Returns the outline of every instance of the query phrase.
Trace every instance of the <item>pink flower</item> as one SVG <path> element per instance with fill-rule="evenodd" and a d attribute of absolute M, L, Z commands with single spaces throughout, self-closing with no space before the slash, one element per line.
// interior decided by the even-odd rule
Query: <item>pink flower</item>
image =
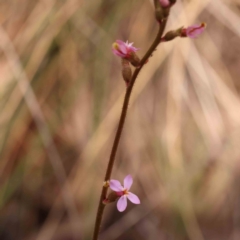
<path fill-rule="evenodd" d="M 130 192 L 129 191 L 133 182 L 132 176 L 131 175 L 127 175 L 124 179 L 124 186 L 122 186 L 120 182 L 117 180 L 110 180 L 110 188 L 117 193 L 120 197 L 117 203 L 117 209 L 121 212 L 122 212 L 126 209 L 127 205 L 127 197 L 132 203 L 136 204 L 140 204 L 140 201 L 138 197 L 134 194 Z"/>
<path fill-rule="evenodd" d="M 199 36 L 205 29 L 206 28 L 206 24 L 204 23 L 199 24 L 201 25 L 194 25 L 187 28 L 183 28 L 182 30 L 181 37 L 186 37 L 195 38 Z"/>
<path fill-rule="evenodd" d="M 171 5 L 170 1 L 168 0 L 159 0 L 161 6 L 163 7 L 167 7 Z"/>
<path fill-rule="evenodd" d="M 134 44 L 132 43 L 128 43 L 128 41 L 126 41 L 126 43 L 120 40 L 117 40 L 117 41 L 113 43 L 112 48 L 113 53 L 117 56 L 124 58 L 128 58 L 131 57 L 131 54 L 134 53 L 139 50 L 139 49 L 132 46 Z"/>

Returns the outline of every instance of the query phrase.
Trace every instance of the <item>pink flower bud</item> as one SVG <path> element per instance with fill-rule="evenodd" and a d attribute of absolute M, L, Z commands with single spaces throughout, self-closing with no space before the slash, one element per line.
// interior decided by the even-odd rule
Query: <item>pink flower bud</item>
<path fill-rule="evenodd" d="M 117 56 L 122 57 L 120 58 L 125 58 L 127 59 L 131 57 L 132 53 L 134 53 L 138 51 L 139 49 L 132 46 L 134 44 L 132 43 L 128 43 L 128 40 L 126 43 L 120 40 L 117 40 L 117 41 L 113 43 L 112 48 L 113 53 Z"/>
<path fill-rule="evenodd" d="M 196 25 L 190 26 L 187 28 L 183 28 L 181 33 L 181 37 L 186 37 L 195 38 L 199 36 L 205 29 L 206 27 L 206 23 L 201 23 L 200 25 Z"/>
<path fill-rule="evenodd" d="M 169 0 L 159 0 L 161 6 L 164 7 L 169 7 L 171 4 Z"/>

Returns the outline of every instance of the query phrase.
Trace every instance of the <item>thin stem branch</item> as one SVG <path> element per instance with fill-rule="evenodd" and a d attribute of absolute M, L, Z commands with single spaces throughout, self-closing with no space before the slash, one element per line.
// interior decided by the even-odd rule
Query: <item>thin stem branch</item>
<path fill-rule="evenodd" d="M 140 67 L 136 68 L 134 72 L 131 80 L 129 85 L 126 90 L 123 106 L 118 126 L 110 156 L 106 172 L 104 181 L 108 181 L 110 179 L 113 166 L 118 146 L 121 136 L 126 117 L 129 102 L 133 87 L 137 77 L 141 70 L 144 65 L 149 58 L 160 42 L 166 25 L 167 19 L 164 19 L 159 26 L 159 30 L 157 35 L 154 41 L 140 62 Z M 93 238 L 91 239 L 96 240 L 97 240 L 102 220 L 103 213 L 105 208 L 105 206 L 102 202 L 106 197 L 108 188 L 103 186 L 99 202 L 97 214 L 95 224 Z"/>

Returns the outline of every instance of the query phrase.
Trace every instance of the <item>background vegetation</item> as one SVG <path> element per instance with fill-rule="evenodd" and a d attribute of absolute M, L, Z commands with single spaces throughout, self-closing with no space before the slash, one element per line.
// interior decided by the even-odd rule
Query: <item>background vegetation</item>
<path fill-rule="evenodd" d="M 91 239 L 96 211 L 105 170 L 121 108 L 125 87 L 120 71 L 120 59 L 111 53 L 111 44 L 117 39 L 128 40 L 141 48 L 139 55 L 143 55 L 156 35 L 157 27 L 153 14 L 152 2 L 148 0 L 117 1 L 113 0 L 39 0 L 35 1 L 27 0 L 0 0 L 0 127 L 0 240 L 50 240 Z M 142 204 L 138 206 L 129 205 L 125 213 L 118 213 L 115 204 L 110 204 L 105 213 L 100 239 L 197 240 L 240 240 L 240 98 L 239 93 L 240 57 L 240 0 L 179 0 L 174 7 L 167 28 L 168 30 L 203 22 L 209 24 L 206 32 L 196 40 L 178 39 L 160 46 L 146 65 L 137 80 L 129 108 L 129 112 L 120 145 L 112 178 L 122 180 L 129 172 L 135 178 L 132 191 L 140 197 Z"/>

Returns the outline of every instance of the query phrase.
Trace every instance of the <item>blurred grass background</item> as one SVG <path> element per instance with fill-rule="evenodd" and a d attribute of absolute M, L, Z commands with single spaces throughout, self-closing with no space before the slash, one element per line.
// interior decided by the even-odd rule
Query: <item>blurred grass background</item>
<path fill-rule="evenodd" d="M 157 25 L 154 19 L 152 2 L 147 0 L 118 1 L 114 0 L 67 0 L 9 1 L 1 0 L 0 5 L 0 77 L 0 126 L 0 240 L 60 240 L 91 239 L 101 187 L 122 105 L 125 87 L 120 70 L 120 59 L 111 53 L 111 44 L 117 39 L 128 40 L 140 48 L 139 55 L 143 56 L 156 35 Z M 179 0 L 174 7 L 167 26 L 168 30 L 205 21 L 208 25 L 206 32 L 196 40 L 186 39 L 177 39 L 159 46 L 138 77 L 132 96 L 126 123 L 120 144 L 112 177 L 121 180 L 129 173 L 135 178 L 132 191 L 140 197 L 142 204 L 138 206 L 129 205 L 125 213 L 119 213 L 114 203 L 108 206 L 104 215 L 100 239 L 197 240 L 240 240 L 240 87 L 239 83 L 240 69 L 240 27 L 240 0 Z"/>

